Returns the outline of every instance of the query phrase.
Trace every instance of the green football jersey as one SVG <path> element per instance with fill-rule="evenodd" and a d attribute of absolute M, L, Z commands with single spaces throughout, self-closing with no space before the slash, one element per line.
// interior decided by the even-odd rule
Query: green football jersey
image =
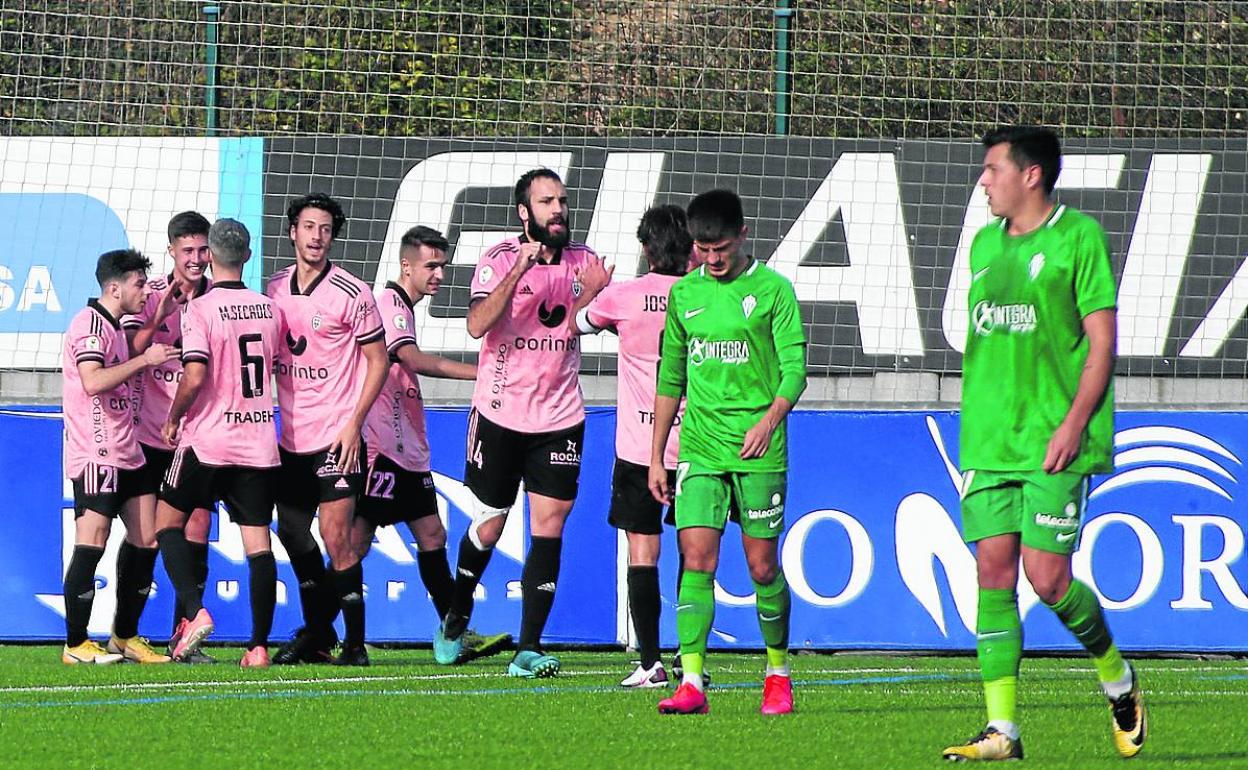
<path fill-rule="evenodd" d="M 1093 312 L 1116 307 L 1116 286 L 1105 232 L 1092 217 L 1059 204 L 1040 227 L 1021 236 L 1009 236 L 1005 220 L 994 221 L 977 232 L 970 251 L 971 282 L 968 303 L 970 310 L 968 337 L 963 362 L 960 463 L 964 470 L 1041 470 L 1048 443 L 1072 405 L 1090 347 L 1081 320 Z M 1090 418 L 1077 456 L 1068 469 L 1086 474 L 1112 470 L 1113 394 L 1112 379 L 1105 395 Z"/>
<path fill-rule="evenodd" d="M 703 266 L 679 280 L 670 291 L 657 385 L 658 395 L 687 398 L 680 433 L 679 459 L 726 471 L 787 471 L 786 427 L 783 421 L 773 434 L 769 448 L 762 457 L 746 460 L 739 457 L 746 433 L 760 421 L 778 395 L 795 404 L 806 385 L 805 336 L 795 292 L 787 279 L 755 260 L 733 280 L 725 282 L 708 275 Z"/>

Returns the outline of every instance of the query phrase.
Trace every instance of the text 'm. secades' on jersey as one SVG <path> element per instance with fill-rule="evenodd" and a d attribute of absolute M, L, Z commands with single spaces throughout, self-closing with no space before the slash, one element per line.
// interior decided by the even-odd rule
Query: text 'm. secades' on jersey
<path fill-rule="evenodd" d="M 584 409 L 578 374 L 580 354 L 579 337 L 569 332 L 568 315 L 581 289 L 575 278 L 576 271 L 597 255 L 584 244 L 570 243 L 562 248 L 550 264 L 537 263 L 521 278 L 508 309 L 482 339 L 472 405 L 491 422 L 521 433 L 538 433 L 566 429 L 584 421 Z M 515 237 L 495 245 L 480 258 L 471 283 L 471 298 L 473 302 L 489 295 L 503 282 L 519 257 L 521 238 Z"/>
<path fill-rule="evenodd" d="M 367 365 L 359 346 L 383 339 L 384 335 L 372 289 L 337 265 L 327 262 L 321 273 L 301 293 L 297 285 L 296 266 L 292 265 L 277 272 L 269 280 L 266 293 L 278 306 L 286 326 L 283 343 L 279 348 L 275 370 L 281 419 L 280 445 L 289 452 L 307 454 L 324 450 L 334 441 L 356 407 L 366 379 Z"/>
<path fill-rule="evenodd" d="M 207 379 L 185 417 L 181 445 L 191 447 L 202 464 L 213 466 L 273 467 L 279 465 L 270 374 L 283 344 L 284 328 L 279 310 L 271 299 L 246 288 L 240 281 L 218 282 L 209 291 L 191 301 L 182 315 L 183 364 L 197 362 L 207 365 Z"/>

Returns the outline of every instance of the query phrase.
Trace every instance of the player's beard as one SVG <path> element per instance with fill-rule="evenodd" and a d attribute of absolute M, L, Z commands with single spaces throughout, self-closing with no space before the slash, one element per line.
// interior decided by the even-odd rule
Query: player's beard
<path fill-rule="evenodd" d="M 528 232 L 533 239 L 545 246 L 552 249 L 559 249 L 567 245 L 570 241 L 570 222 L 562 217 L 553 217 L 552 220 L 562 225 L 563 229 L 558 233 L 552 233 L 548 228 L 537 223 L 531 208 L 526 205 L 529 214 L 528 225 Z"/>

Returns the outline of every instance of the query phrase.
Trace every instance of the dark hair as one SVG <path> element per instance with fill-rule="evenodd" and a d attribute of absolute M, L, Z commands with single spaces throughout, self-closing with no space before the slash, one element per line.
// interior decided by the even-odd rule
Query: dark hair
<path fill-rule="evenodd" d="M 97 281 L 102 289 L 110 281 L 123 280 L 127 274 L 136 271 L 147 272 L 151 267 L 151 262 L 134 248 L 107 251 L 98 258 L 95 274 Z"/>
<path fill-rule="evenodd" d="M 741 199 L 735 192 L 725 189 L 715 189 L 696 196 L 690 203 L 687 209 L 688 229 L 692 240 L 700 242 L 714 242 L 738 236 L 745 224 Z"/>
<path fill-rule="evenodd" d="M 1061 170 L 1061 147 L 1059 139 L 1054 131 L 1046 127 L 1020 125 L 1018 126 L 1000 126 L 989 131 L 983 138 L 982 142 L 985 148 L 989 149 L 999 144 L 1008 143 L 1010 147 L 1009 154 L 1011 161 L 1020 169 L 1025 169 L 1033 165 L 1040 166 L 1046 196 L 1052 194 Z"/>
<path fill-rule="evenodd" d="M 678 206 L 670 204 L 651 207 L 643 214 L 637 230 L 637 238 L 645 249 L 653 272 L 666 275 L 683 275 L 687 268 L 693 241 L 688 231 L 685 211 Z"/>
<path fill-rule="evenodd" d="M 167 226 L 168 242 L 171 244 L 179 238 L 198 235 L 207 236 L 210 228 L 210 223 L 203 215 L 192 210 L 182 212 L 171 218 Z"/>
<path fill-rule="evenodd" d="M 562 184 L 562 179 L 554 170 L 543 167 L 527 171 L 517 181 L 514 191 L 514 200 L 517 205 L 522 204 L 527 206 L 529 202 L 529 189 L 533 181 L 538 178 L 548 178 Z"/>
<path fill-rule="evenodd" d="M 448 250 L 449 242 L 438 230 L 422 225 L 417 225 L 406 231 L 401 238 L 401 248 L 418 248 L 423 245 L 443 251 Z"/>
<path fill-rule="evenodd" d="M 286 212 L 290 228 L 296 226 L 301 212 L 307 208 L 315 208 L 325 211 L 332 216 L 332 234 L 335 239 L 346 222 L 346 217 L 340 204 L 334 199 L 324 193 L 313 193 L 293 200 L 289 205 Z"/>

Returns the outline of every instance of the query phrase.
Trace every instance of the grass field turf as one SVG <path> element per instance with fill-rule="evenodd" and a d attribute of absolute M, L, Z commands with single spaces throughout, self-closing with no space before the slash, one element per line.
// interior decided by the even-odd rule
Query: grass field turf
<path fill-rule="evenodd" d="M 64 666 L 57 647 L 0 647 L 0 766 L 56 768 L 121 767 L 313 768 L 317 767 L 490 768 L 657 768 L 732 767 L 744 770 L 785 768 L 913 768 L 947 766 L 939 757 L 943 746 L 969 738 L 983 725 L 981 698 L 975 659 L 844 655 L 800 655 L 793 658 L 797 715 L 765 718 L 756 713 L 761 695 L 761 655 L 713 654 L 709 716 L 659 717 L 654 706 L 665 691 L 626 691 L 616 685 L 632 661 L 624 652 L 562 652 L 564 672 L 555 679 L 524 681 L 505 677 L 506 655 L 451 669 L 434 666 L 428 650 L 373 650 L 371 668 L 311 666 L 245 671 L 236 667 L 241 650 L 212 648 L 223 661 L 216 666 Z M 1150 713 L 1150 742 L 1130 767 L 1248 768 L 1248 665 L 1241 661 L 1144 660 L 1138 663 Z M 1020 703 L 1028 768 L 1124 768 L 1110 741 L 1109 715 L 1089 664 L 1079 659 L 1027 659 L 1023 663 Z"/>

